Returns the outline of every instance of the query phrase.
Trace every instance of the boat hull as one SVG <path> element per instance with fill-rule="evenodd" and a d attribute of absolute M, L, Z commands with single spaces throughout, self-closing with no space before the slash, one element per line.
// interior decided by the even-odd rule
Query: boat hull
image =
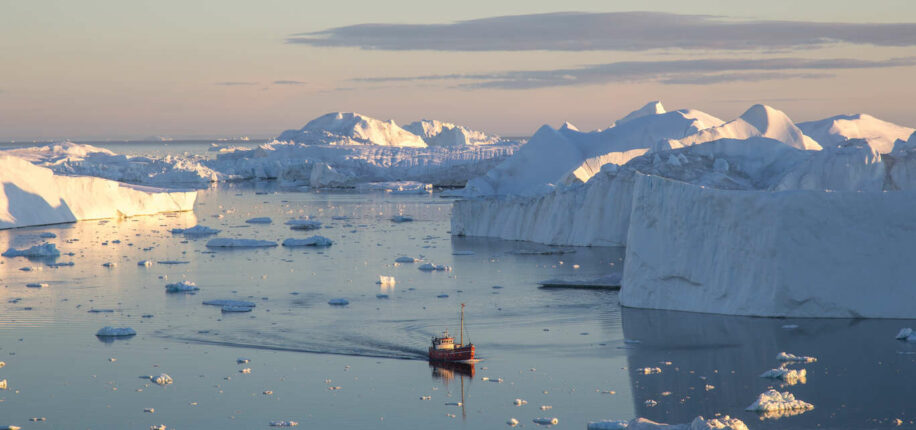
<path fill-rule="evenodd" d="M 429 359 L 432 361 L 438 361 L 461 362 L 474 360 L 475 352 L 474 344 L 461 347 L 452 349 L 438 349 L 431 347 L 429 349 Z"/>

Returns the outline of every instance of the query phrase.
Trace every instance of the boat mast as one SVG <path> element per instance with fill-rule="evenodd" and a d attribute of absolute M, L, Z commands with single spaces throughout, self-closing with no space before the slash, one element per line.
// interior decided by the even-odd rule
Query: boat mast
<path fill-rule="evenodd" d="M 463 330 L 464 326 L 463 319 L 463 315 L 465 304 L 463 303 L 461 304 L 460 325 L 460 345 L 463 345 Z"/>

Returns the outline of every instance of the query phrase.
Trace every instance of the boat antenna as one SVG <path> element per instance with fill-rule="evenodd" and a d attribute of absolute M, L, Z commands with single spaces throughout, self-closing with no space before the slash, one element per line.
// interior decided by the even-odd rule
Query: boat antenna
<path fill-rule="evenodd" d="M 464 345 L 463 339 L 464 323 L 464 310 L 465 304 L 463 303 L 461 304 L 460 325 L 460 345 Z"/>

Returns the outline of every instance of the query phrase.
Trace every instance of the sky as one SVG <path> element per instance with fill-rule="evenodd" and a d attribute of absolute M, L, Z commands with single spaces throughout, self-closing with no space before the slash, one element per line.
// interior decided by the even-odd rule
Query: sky
<path fill-rule="evenodd" d="M 557 126 L 568 120 L 581 129 L 603 128 L 649 101 L 660 100 L 668 110 L 693 107 L 729 121 L 757 102 L 785 111 L 796 122 L 861 111 L 906 126 L 916 127 L 916 2 L 911 0 L 827 1 L 642 0 L 482 1 L 443 2 L 410 0 L 327 2 L 292 0 L 235 1 L 0 0 L 0 141 L 142 139 L 157 136 L 180 138 L 272 137 L 330 111 L 351 111 L 404 124 L 419 119 L 439 119 L 506 136 L 531 135 L 542 123 Z"/>

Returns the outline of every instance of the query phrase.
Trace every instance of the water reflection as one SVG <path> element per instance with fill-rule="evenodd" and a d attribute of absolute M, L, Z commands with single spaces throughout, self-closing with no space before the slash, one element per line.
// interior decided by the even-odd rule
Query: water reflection
<path fill-rule="evenodd" d="M 441 380 L 446 387 L 458 377 L 460 384 L 460 403 L 462 418 L 466 420 L 465 379 L 467 378 L 469 382 L 472 381 L 475 373 L 475 368 L 474 364 L 470 364 L 454 362 L 430 361 L 429 363 L 433 380 Z"/>
<path fill-rule="evenodd" d="M 754 424 L 752 428 L 809 428 L 817 426 L 832 428 L 859 428 L 872 426 L 899 418 L 906 422 L 916 418 L 916 411 L 911 407 L 912 388 L 916 382 L 916 347 L 893 339 L 900 327 L 914 326 L 914 321 L 896 320 L 811 319 L 781 319 L 728 316 L 623 308 L 622 313 L 623 332 L 626 339 L 631 386 L 636 415 L 663 422 L 680 423 L 689 422 L 698 415 L 709 417 L 717 413 L 728 414 Z M 815 409 L 801 415 L 777 420 L 743 410 L 769 388 L 791 392 L 799 399 L 814 404 Z M 807 384 L 790 386 L 779 380 L 760 378 L 762 372 L 779 367 L 776 356 L 781 351 L 818 357 L 816 363 L 792 364 L 790 368 L 807 370 Z M 647 375 L 636 370 L 648 367 L 660 367 L 661 373 Z M 875 388 L 875 381 L 895 381 Z"/>

